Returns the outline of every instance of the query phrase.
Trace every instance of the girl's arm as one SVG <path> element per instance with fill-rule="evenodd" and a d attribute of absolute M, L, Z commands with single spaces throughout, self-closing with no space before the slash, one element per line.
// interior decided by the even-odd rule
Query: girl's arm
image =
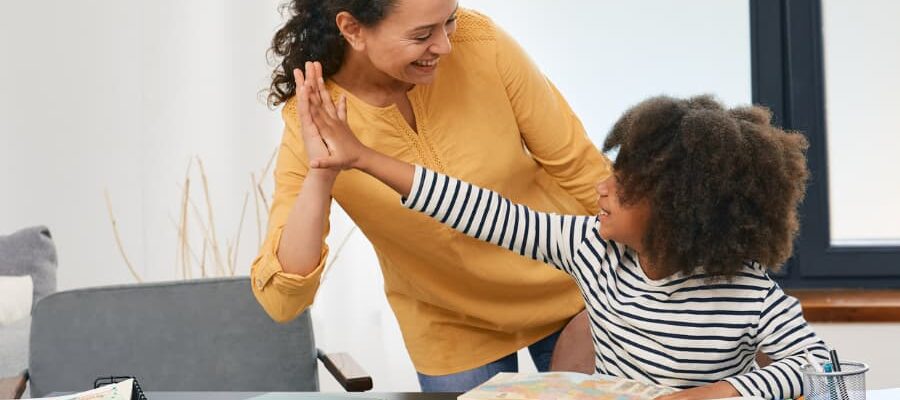
<path fill-rule="evenodd" d="M 803 394 L 803 390 L 800 367 L 807 363 L 803 353 L 807 350 L 818 360 L 823 362 L 829 359 L 826 345 L 815 333 L 805 321 L 799 300 L 786 294 L 774 282 L 764 301 L 764 308 L 760 316 L 757 336 L 759 345 L 758 349 L 774 361 L 766 367 L 727 379 L 743 396 L 758 396 L 766 398 L 795 398 Z"/>
<path fill-rule="evenodd" d="M 574 262 L 588 235 L 596 235 L 596 218 L 589 216 L 560 215 L 535 211 L 523 205 L 515 203 L 497 193 L 424 168 L 416 165 L 411 188 L 403 200 L 404 206 L 426 214 L 444 224 L 469 236 L 503 247 L 520 255 L 551 264 L 577 278 Z M 591 247 L 597 252 L 603 252 L 603 246 Z"/>
<path fill-rule="evenodd" d="M 565 216 L 536 212 L 523 205 L 515 204 L 496 193 L 393 158 L 373 150 L 359 142 L 346 123 L 346 100 L 341 98 L 335 108 L 329 101 L 316 100 L 329 98 L 327 94 L 320 96 L 311 96 L 310 115 L 329 150 L 329 155 L 311 161 L 311 168 L 358 169 L 382 181 L 400 194 L 406 206 L 424 213 L 465 234 L 497 245 L 531 258 L 549 263 L 568 272 L 576 255 L 576 250 L 587 235 L 595 233 L 596 218 L 589 216 Z"/>
<path fill-rule="evenodd" d="M 828 353 L 824 342 L 816 336 L 803 317 L 799 302 L 794 298 L 785 294 L 774 282 L 764 301 L 757 333 L 759 351 L 769 356 L 774 362 L 762 368 L 728 378 L 719 382 L 680 391 L 657 398 L 656 400 L 687 400 L 714 399 L 726 397 L 753 396 L 770 399 L 796 398 L 803 394 L 803 390 L 800 367 L 808 362 L 803 354 L 807 349 L 818 362 L 828 361 Z"/>

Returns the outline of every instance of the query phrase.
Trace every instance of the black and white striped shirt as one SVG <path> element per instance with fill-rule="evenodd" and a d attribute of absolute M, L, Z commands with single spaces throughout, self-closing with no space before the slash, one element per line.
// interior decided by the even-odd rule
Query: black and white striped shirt
<path fill-rule="evenodd" d="M 597 372 L 680 388 L 694 387 L 727 379 L 741 394 L 772 398 L 793 398 L 803 394 L 799 369 L 805 362 L 803 351 L 808 348 L 818 360 L 827 360 L 827 348 L 805 322 L 798 300 L 784 293 L 757 263 L 749 263 L 731 280 L 710 281 L 703 274 L 689 275 L 678 274 L 659 280 L 651 280 L 645 275 L 633 250 L 599 236 L 599 222 L 595 216 L 567 216 L 537 212 L 512 202 L 493 192 L 417 166 L 411 194 L 403 200 L 406 207 L 425 213 L 465 234 L 555 266 L 574 278 L 582 292 L 590 318 Z M 775 362 L 764 368 L 758 368 L 754 362 L 757 350 L 766 354 Z"/>

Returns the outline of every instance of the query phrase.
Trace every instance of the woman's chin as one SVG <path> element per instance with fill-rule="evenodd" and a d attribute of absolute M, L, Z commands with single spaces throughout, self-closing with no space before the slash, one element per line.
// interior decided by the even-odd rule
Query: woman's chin
<path fill-rule="evenodd" d="M 436 67 L 426 71 L 414 66 L 410 66 L 410 70 L 404 75 L 406 75 L 403 80 L 409 83 L 417 85 L 425 85 L 433 83 L 437 74 Z"/>

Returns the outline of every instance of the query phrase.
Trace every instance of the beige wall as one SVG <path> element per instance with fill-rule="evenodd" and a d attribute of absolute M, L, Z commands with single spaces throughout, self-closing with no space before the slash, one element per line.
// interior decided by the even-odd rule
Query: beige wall
<path fill-rule="evenodd" d="M 837 323 L 819 323 L 811 325 L 829 346 L 837 350 L 842 361 L 860 361 L 868 364 L 871 368 L 866 377 L 866 381 L 868 389 L 895 388 L 900 387 L 900 365 L 900 323 L 861 323 L 857 324 Z"/>

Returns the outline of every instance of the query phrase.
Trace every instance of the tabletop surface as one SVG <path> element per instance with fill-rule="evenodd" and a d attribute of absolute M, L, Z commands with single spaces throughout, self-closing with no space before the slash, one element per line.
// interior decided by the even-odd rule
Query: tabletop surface
<path fill-rule="evenodd" d="M 366 392 L 360 393 L 320 392 L 201 392 L 146 392 L 145 394 L 148 400 L 203 400 L 207 399 L 226 400 L 284 400 L 297 399 L 342 400 L 450 400 L 455 400 L 461 393 L 386 393 Z"/>

